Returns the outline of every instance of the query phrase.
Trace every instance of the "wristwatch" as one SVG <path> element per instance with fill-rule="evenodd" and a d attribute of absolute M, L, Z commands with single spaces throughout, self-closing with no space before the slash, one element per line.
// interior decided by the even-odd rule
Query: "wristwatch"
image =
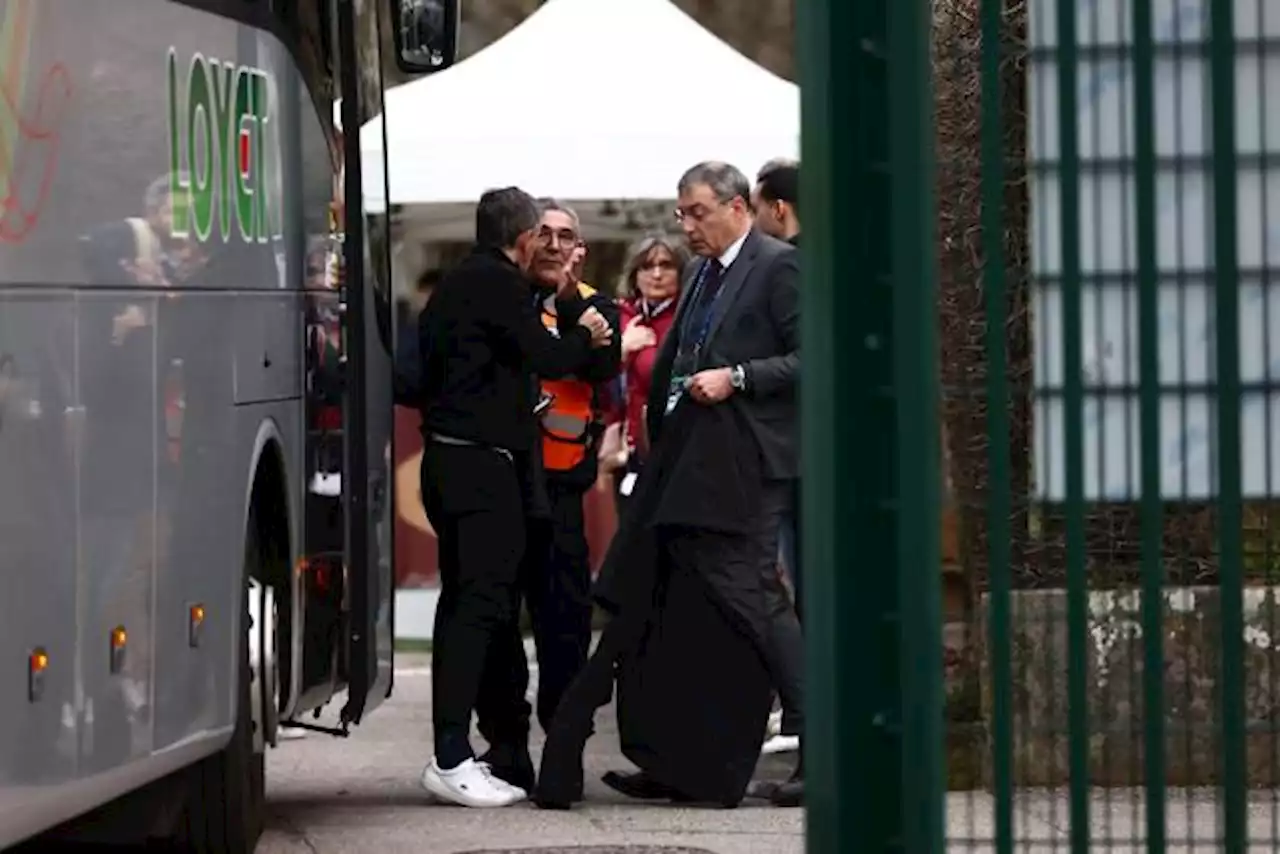
<path fill-rule="evenodd" d="M 745 370 L 741 364 L 732 367 L 730 374 L 731 385 L 735 390 L 740 391 L 745 390 L 746 382 Z"/>

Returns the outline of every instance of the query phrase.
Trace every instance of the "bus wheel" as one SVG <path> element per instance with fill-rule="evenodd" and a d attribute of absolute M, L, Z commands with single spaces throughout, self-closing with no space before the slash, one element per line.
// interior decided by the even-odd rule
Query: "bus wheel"
<path fill-rule="evenodd" d="M 251 579 L 258 575 L 262 559 L 258 545 L 256 520 L 251 516 L 248 524 L 244 572 L 246 596 L 241 621 L 239 652 L 239 698 L 235 728 L 230 741 L 222 751 L 203 760 L 191 769 L 182 831 L 184 846 L 194 851 L 245 854 L 252 852 L 262 831 L 265 809 L 265 771 L 264 752 L 255 749 L 255 730 L 252 696 L 253 675 L 250 667 L 249 636 L 257 627 L 251 625 L 248 603 Z"/>

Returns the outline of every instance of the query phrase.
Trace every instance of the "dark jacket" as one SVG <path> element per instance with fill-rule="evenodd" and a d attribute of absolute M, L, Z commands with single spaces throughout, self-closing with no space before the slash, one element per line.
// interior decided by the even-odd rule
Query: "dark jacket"
<path fill-rule="evenodd" d="M 537 796 L 551 802 L 569 803 L 581 789 L 583 747 L 593 731 L 594 712 L 613 697 L 616 679 L 618 735 L 624 755 L 652 777 L 698 800 L 727 804 L 739 803 L 754 771 L 771 700 L 771 680 L 760 655 L 747 638 L 739 612 L 744 603 L 727 601 L 697 573 L 678 569 L 663 557 L 664 524 L 709 527 L 719 518 L 725 533 L 746 533 L 750 518 L 757 518 L 759 490 L 744 485 L 761 478 L 749 435 L 734 426 L 742 418 L 732 407 L 681 407 L 672 414 L 667 438 L 654 446 L 609 548 L 594 593 L 595 601 L 612 616 L 588 661 L 561 700 L 545 742 L 537 784 Z M 723 488 L 723 506 L 707 507 L 686 491 L 683 473 L 721 471 L 734 479 Z M 708 467 L 697 466 L 689 456 L 698 453 L 699 422 L 723 440 L 701 450 L 716 455 Z M 699 710 L 693 721 L 684 710 Z"/>
<path fill-rule="evenodd" d="M 741 417 L 731 422 L 696 419 L 698 435 L 688 437 L 692 443 L 710 450 L 690 452 L 691 461 L 704 454 L 709 462 L 719 456 L 713 448 L 720 441 L 715 433 L 729 423 L 740 425 L 750 435 L 760 456 L 762 476 L 767 479 L 791 479 L 799 476 L 797 389 L 799 376 L 798 259 L 796 248 L 751 229 L 737 257 L 726 272 L 697 370 L 744 365 L 746 390 L 735 393 L 723 404 Z M 648 407 L 647 424 L 651 443 L 660 442 L 673 365 L 690 308 L 691 282 L 701 264 L 694 264 L 683 290 L 674 326 L 664 341 L 654 368 Z M 708 471 L 683 473 L 683 477 L 711 484 L 721 475 Z M 680 407 L 706 408 L 686 396 Z"/>
<path fill-rule="evenodd" d="M 477 247 L 460 265 L 444 277 L 420 317 L 419 331 L 422 360 L 423 435 L 436 433 L 522 453 L 533 449 L 538 437 L 534 413 L 537 391 L 533 376 L 562 377 L 586 368 L 593 356 L 589 331 L 576 323 L 587 303 L 577 297 L 557 301 L 560 338 L 547 333 L 531 298 L 530 282 L 502 252 Z"/>

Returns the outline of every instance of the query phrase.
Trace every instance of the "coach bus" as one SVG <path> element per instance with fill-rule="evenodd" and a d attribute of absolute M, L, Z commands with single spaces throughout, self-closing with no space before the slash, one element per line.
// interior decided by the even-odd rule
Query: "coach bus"
<path fill-rule="evenodd" d="M 342 736 L 390 694 L 392 686 L 392 336 L 388 221 L 363 210 L 358 128 L 382 111 L 382 33 L 405 51 L 396 61 L 424 74 L 448 66 L 456 50 L 456 0 L 0 0 L 0 578 L 0 849 L 45 834 L 115 842 L 167 841 L 198 851 L 251 852 L 264 822 L 264 757 L 282 721 L 314 727 L 327 704 L 337 711 L 330 733 Z"/>

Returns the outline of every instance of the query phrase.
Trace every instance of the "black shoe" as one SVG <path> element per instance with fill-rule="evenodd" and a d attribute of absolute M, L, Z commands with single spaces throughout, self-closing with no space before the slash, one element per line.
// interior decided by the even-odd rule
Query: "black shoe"
<path fill-rule="evenodd" d="M 607 786 L 624 795 L 639 800 L 667 800 L 687 803 L 688 798 L 673 788 L 652 779 L 642 772 L 627 774 L 611 771 L 603 775 L 602 780 Z"/>
<path fill-rule="evenodd" d="M 780 784 L 770 799 L 773 806 L 790 808 L 804 806 L 804 779 L 793 780 Z"/>
<path fill-rule="evenodd" d="M 541 809 L 564 811 L 570 810 L 574 804 L 584 801 L 583 784 L 581 778 L 567 786 L 562 786 L 559 792 L 553 791 L 554 787 L 547 786 L 545 777 L 534 790 L 529 790 L 531 801 Z"/>
<path fill-rule="evenodd" d="M 764 780 L 754 780 L 749 783 L 744 797 L 771 801 L 782 784 L 774 781 Z"/>
<path fill-rule="evenodd" d="M 804 790 L 805 786 L 803 761 L 802 760 L 792 775 L 786 782 L 779 784 L 768 799 L 774 806 L 791 808 L 804 806 Z"/>
<path fill-rule="evenodd" d="M 536 780 L 534 768 L 527 747 L 494 747 L 476 760 L 481 763 L 487 763 L 495 777 L 511 785 L 519 787 L 527 793 L 533 793 Z"/>
<path fill-rule="evenodd" d="M 534 794 L 531 799 L 533 804 L 539 808 L 544 810 L 559 811 L 568 811 L 572 809 L 572 803 L 569 801 L 553 799 L 540 794 Z"/>

